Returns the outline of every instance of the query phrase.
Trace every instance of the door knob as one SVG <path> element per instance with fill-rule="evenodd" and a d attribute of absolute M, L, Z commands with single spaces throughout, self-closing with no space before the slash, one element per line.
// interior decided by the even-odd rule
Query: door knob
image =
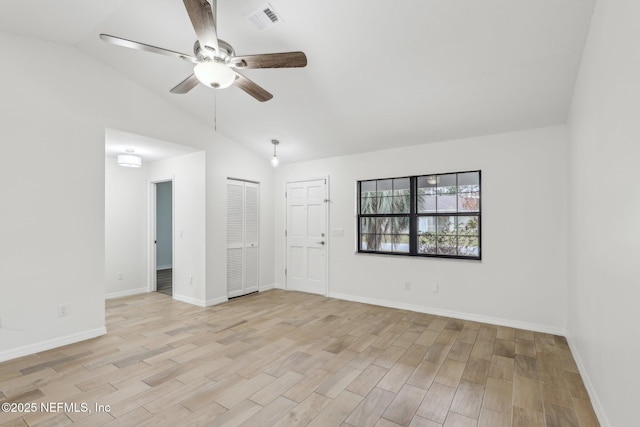
<path fill-rule="evenodd" d="M 318 244 L 325 245 L 325 241 L 321 241 L 319 242 L 315 242 Z"/>

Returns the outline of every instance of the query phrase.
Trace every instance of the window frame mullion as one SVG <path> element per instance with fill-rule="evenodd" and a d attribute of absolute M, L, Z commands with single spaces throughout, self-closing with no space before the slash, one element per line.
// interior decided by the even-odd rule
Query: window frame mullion
<path fill-rule="evenodd" d="M 413 256 L 417 255 L 418 230 L 417 217 L 417 177 L 413 175 L 410 179 L 410 198 L 411 200 L 410 205 L 409 238 L 409 254 Z"/>

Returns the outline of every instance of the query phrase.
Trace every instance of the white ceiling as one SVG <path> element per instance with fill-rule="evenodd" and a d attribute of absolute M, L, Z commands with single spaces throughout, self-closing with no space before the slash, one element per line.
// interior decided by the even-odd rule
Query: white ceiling
<path fill-rule="evenodd" d="M 97 37 L 101 32 L 191 54 L 195 35 L 181 0 L 90 1 L 86 0 L 4 0 L 0 5 L 0 30 L 76 46 L 213 127 L 216 104 L 218 130 L 267 159 L 272 155 L 271 139 L 280 139 L 279 156 L 284 163 L 465 137 L 562 124 L 566 117 L 595 0 L 401 0 L 396 2 L 373 0 L 326 1 L 280 0 L 269 1 L 285 22 L 259 32 L 245 16 L 266 2 L 257 0 L 218 0 L 218 37 L 232 44 L 238 55 L 303 50 L 309 59 L 306 69 L 246 70 L 244 74 L 275 95 L 273 99 L 262 104 L 235 87 L 217 91 L 200 86 L 187 95 L 170 95 L 169 90 L 191 73 L 191 65 L 184 61 L 106 44 Z"/>
<path fill-rule="evenodd" d="M 144 163 L 149 163 L 198 151 L 197 149 L 183 145 L 151 138 L 114 129 L 109 128 L 105 130 L 105 156 L 115 158 L 120 154 L 124 154 L 129 150 L 134 150 L 135 154 L 142 157 Z"/>

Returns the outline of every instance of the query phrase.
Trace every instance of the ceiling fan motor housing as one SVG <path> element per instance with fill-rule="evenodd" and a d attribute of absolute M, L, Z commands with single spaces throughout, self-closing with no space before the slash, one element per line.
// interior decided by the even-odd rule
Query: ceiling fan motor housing
<path fill-rule="evenodd" d="M 224 41 L 219 39 L 218 42 L 219 46 L 219 50 L 218 52 L 213 48 L 206 46 L 201 46 L 200 42 L 196 41 L 194 44 L 194 53 L 199 62 L 204 62 L 215 59 L 223 63 L 227 63 L 235 56 L 235 52 L 232 46 L 228 43 Z"/>

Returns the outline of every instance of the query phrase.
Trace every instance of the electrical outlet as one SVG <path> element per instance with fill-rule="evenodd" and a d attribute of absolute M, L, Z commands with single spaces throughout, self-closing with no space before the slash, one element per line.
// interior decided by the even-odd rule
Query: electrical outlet
<path fill-rule="evenodd" d="M 404 284 L 404 290 L 410 290 L 411 284 L 411 282 L 407 281 L 405 281 Z"/>
<path fill-rule="evenodd" d="M 119 272 L 117 276 L 118 281 L 119 280 L 123 280 L 124 278 L 124 274 L 121 272 Z"/>
<path fill-rule="evenodd" d="M 438 293 L 439 291 L 439 286 L 437 282 L 434 282 L 432 285 L 432 292 L 434 293 Z"/>
<path fill-rule="evenodd" d="M 69 304 L 65 304 L 60 304 L 58 307 L 58 317 L 64 317 L 69 315 Z"/>

